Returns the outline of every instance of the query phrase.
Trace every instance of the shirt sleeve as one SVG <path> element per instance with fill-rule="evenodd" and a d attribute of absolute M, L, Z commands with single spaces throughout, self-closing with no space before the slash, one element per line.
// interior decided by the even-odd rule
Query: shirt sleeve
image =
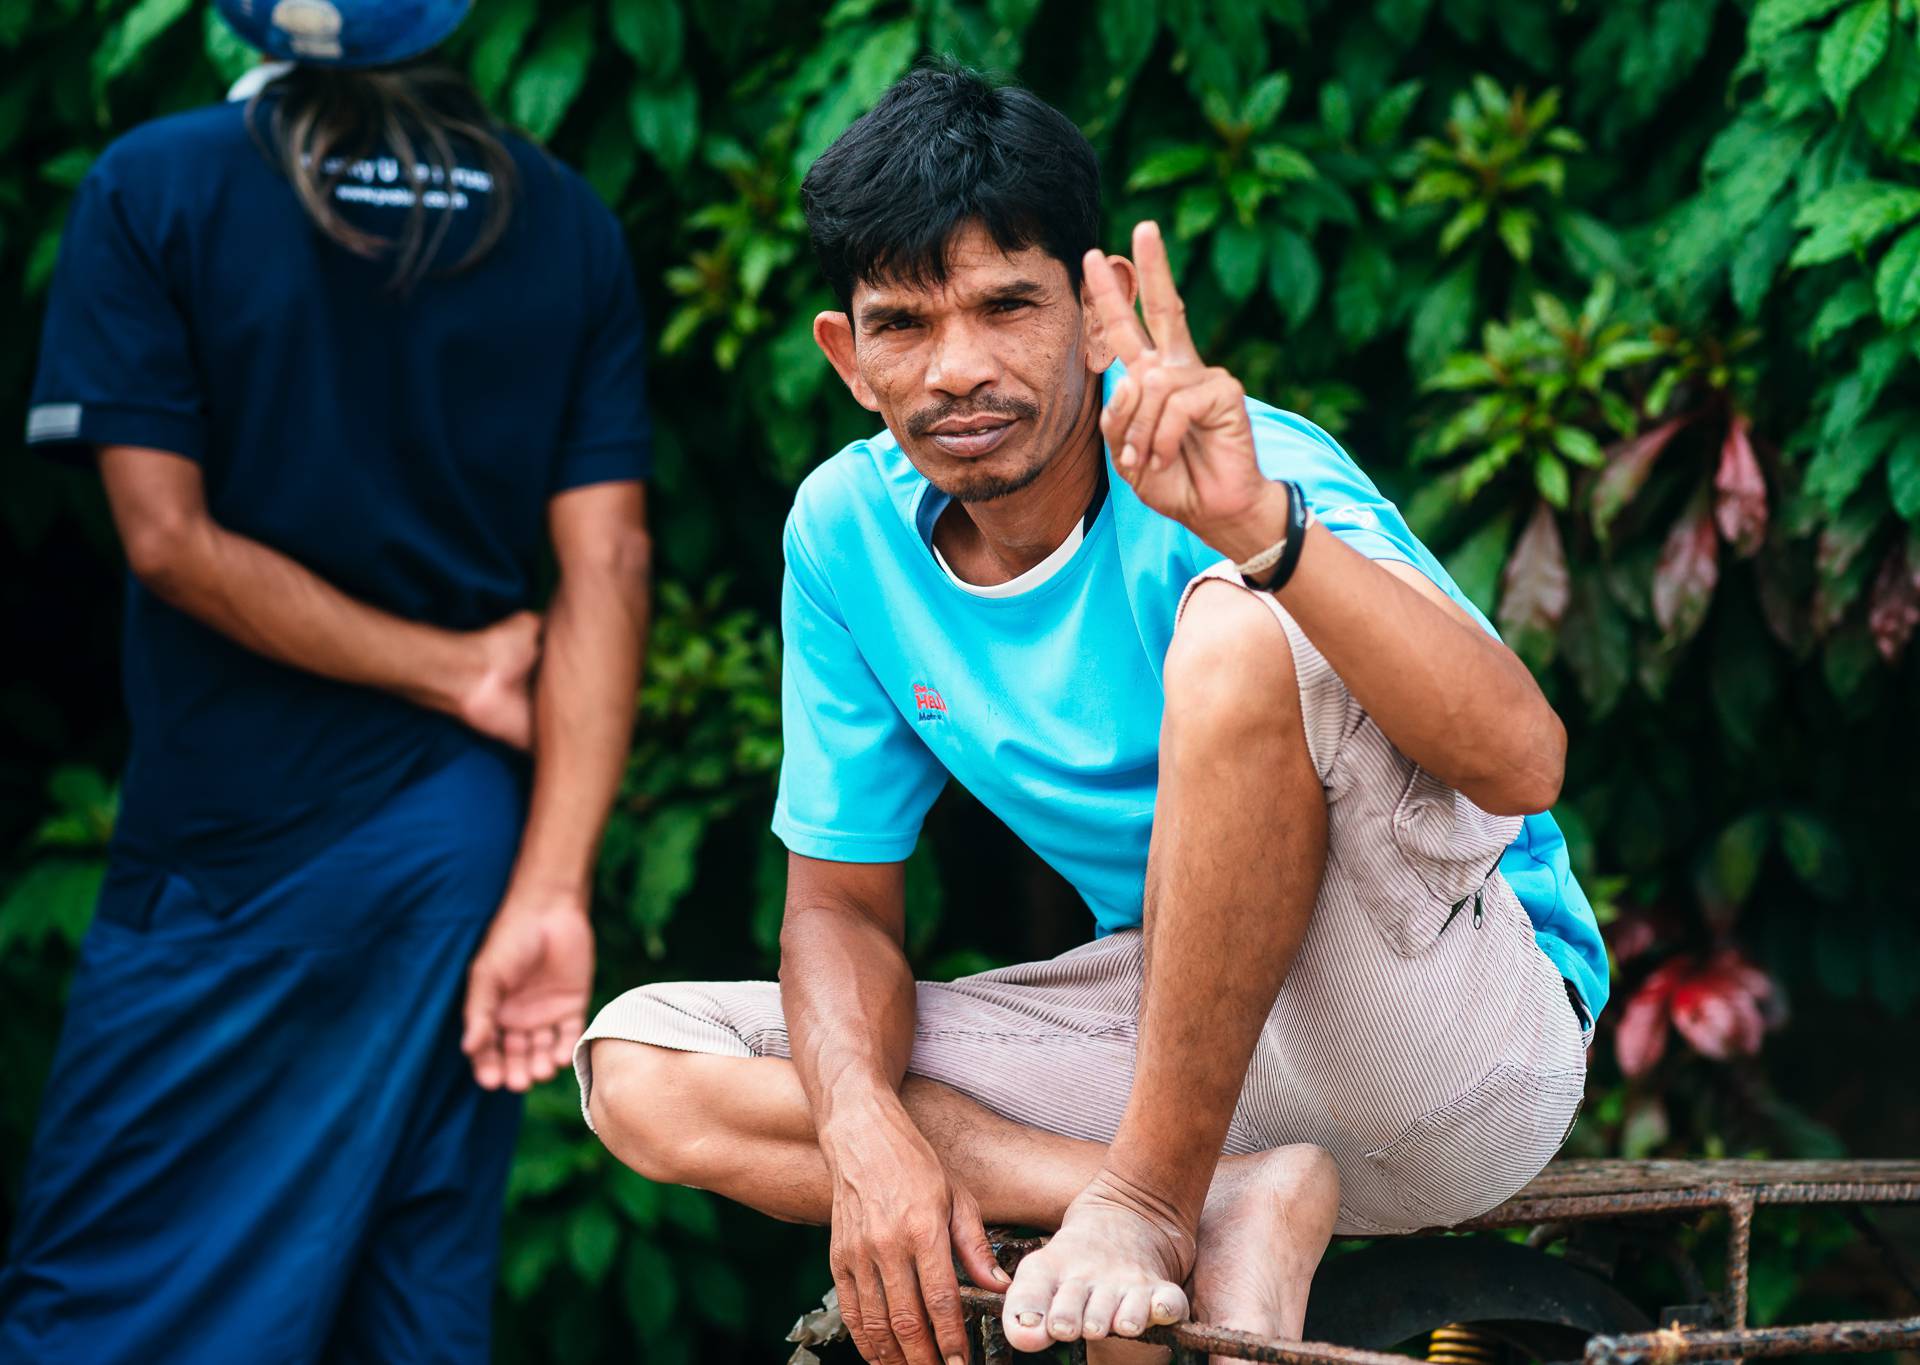
<path fill-rule="evenodd" d="M 90 455 L 93 445 L 112 444 L 146 446 L 200 461 L 206 446 L 205 404 L 187 320 L 158 250 L 139 230 L 144 217 L 131 211 L 104 163 L 82 181 L 69 216 L 48 301 L 39 365 L 27 418 L 26 443 L 50 454 L 75 460 Z"/>
<path fill-rule="evenodd" d="M 645 367 L 645 333 L 632 265 L 618 222 L 596 199 L 594 206 L 601 220 L 591 303 L 598 305 L 577 366 L 553 489 L 555 493 L 594 483 L 644 479 L 651 471 L 651 427 L 646 400 Z"/>
<path fill-rule="evenodd" d="M 947 773 L 884 692 L 838 612 L 831 589 L 790 520 L 786 538 L 786 570 L 782 596 L 783 656 L 782 711 L 784 751 L 772 830 L 792 852 L 808 857 L 841 862 L 872 863 L 903 861 L 914 849 L 924 817 L 945 783 Z"/>

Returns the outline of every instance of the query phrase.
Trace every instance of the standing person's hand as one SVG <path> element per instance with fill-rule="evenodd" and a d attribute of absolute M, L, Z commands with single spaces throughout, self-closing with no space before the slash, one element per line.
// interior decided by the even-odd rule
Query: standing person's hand
<path fill-rule="evenodd" d="M 901 1105 L 884 1103 L 822 1127 L 822 1145 L 833 1179 L 830 1264 L 844 1322 L 863 1357 L 876 1365 L 937 1365 L 968 1360 L 969 1350 L 953 1261 L 956 1256 L 975 1284 L 1003 1289 L 1011 1280 L 993 1258 L 978 1207 L 971 1195 L 954 1180 Z"/>
<path fill-rule="evenodd" d="M 1260 473 L 1243 387 L 1228 370 L 1207 366 L 1198 358 L 1158 225 L 1142 221 L 1133 232 L 1133 249 L 1145 326 L 1140 326 L 1114 265 L 1099 251 L 1088 252 L 1084 264 L 1087 290 L 1109 341 L 1126 370 L 1102 413 L 1101 428 L 1121 474 L 1147 505 L 1187 527 L 1214 549 L 1235 560 L 1248 559 L 1272 543 L 1274 527 L 1286 527 L 1286 490 Z"/>
<path fill-rule="evenodd" d="M 455 714 L 472 729 L 523 751 L 533 747 L 533 682 L 541 651 L 542 617 L 537 612 L 523 610 L 468 635 L 474 667 L 456 697 Z"/>
<path fill-rule="evenodd" d="M 471 1059 L 476 1081 L 485 1088 L 524 1091 L 566 1066 L 584 1027 L 594 968 L 594 939 L 584 898 L 572 896 L 541 897 L 510 892 L 470 965 L 461 1048 Z"/>

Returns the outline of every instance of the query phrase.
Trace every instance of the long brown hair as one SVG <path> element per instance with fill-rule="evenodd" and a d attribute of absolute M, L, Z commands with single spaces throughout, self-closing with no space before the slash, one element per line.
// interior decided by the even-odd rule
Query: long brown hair
<path fill-rule="evenodd" d="M 391 288 L 406 293 L 431 273 L 455 274 L 474 265 L 498 243 L 510 220 L 518 178 L 516 165 L 479 97 L 465 77 L 449 67 L 428 61 L 356 71 L 298 64 L 266 87 L 276 96 L 267 128 L 271 154 L 284 171 L 310 218 L 325 236 L 362 258 L 392 260 Z M 335 196 L 340 184 L 370 159 L 386 157 L 399 162 L 401 185 L 412 192 L 405 226 L 395 239 L 366 231 L 341 213 Z M 457 195 L 465 193 L 461 181 L 476 170 L 486 177 L 487 215 L 468 250 L 452 266 L 436 269 L 436 255 L 453 221 Z M 441 205 L 429 215 L 428 200 L 438 197 Z"/>

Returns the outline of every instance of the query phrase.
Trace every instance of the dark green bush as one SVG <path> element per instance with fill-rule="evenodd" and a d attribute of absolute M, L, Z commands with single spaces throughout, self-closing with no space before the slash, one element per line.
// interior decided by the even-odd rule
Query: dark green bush
<path fill-rule="evenodd" d="M 1143 214 L 1165 223 L 1205 354 L 1340 434 L 1537 670 L 1574 737 L 1562 820 L 1622 963 L 1577 1150 L 1596 1153 L 1911 1151 L 1915 1069 L 1884 1044 L 1913 1027 L 1920 946 L 1908 869 L 1920 691 L 1909 638 L 1920 618 L 1920 19 L 1911 0 L 1374 0 L 913 0 L 843 0 L 827 9 L 754 0 L 482 0 L 452 49 L 502 113 L 581 167 L 627 223 L 656 329 L 657 533 L 667 577 L 639 735 L 601 870 L 603 992 L 660 977 L 770 973 L 783 864 L 765 828 L 777 758 L 778 528 L 792 487 L 811 465 L 872 423 L 834 384 L 808 333 L 827 296 L 808 259 L 794 189 L 807 162 L 922 53 L 944 53 L 1020 77 L 1081 121 L 1104 157 L 1114 245 Z M 60 985 L 96 885 L 121 738 L 112 697 L 115 548 L 87 478 L 22 460 L 7 475 L 9 666 L 1 683 L 0 1043 L 6 1070 L 0 1161 L 13 1188 L 57 1020 Z M 826 1284 L 818 1242 L 620 1171 L 582 1129 L 569 1082 L 535 1095 L 511 1189 L 500 1323 L 507 1358 L 676 1360 L 774 1357 L 773 1335 Z M 210 99 L 251 59 L 195 0 L 0 4 L 0 278 L 6 279 L 5 421 L 18 424 L 67 196 L 105 141 L 143 118 Z M 1060 885 L 963 798 L 949 796 L 915 862 L 912 949 L 926 971 L 949 973 L 1070 944 L 1085 922 Z M 1800 1273 L 1848 1247 L 1822 1223 L 1764 1241 L 1754 1290 L 1760 1314 L 1871 1311 L 1871 1292 L 1838 1298 Z M 1794 1010 L 1756 1058 L 1744 1055 L 1789 996 Z M 1703 996 L 1727 1002 L 1733 1026 L 1688 1013 Z"/>

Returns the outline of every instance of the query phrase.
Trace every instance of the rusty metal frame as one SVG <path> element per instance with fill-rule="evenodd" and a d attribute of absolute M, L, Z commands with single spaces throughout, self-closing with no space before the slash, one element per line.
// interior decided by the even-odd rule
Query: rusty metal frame
<path fill-rule="evenodd" d="M 1801 1354 L 1844 1354 L 1920 1347 L 1920 1317 L 1753 1328 L 1747 1327 L 1749 1267 L 1753 1218 L 1759 1206 L 1920 1204 L 1920 1164 L 1905 1162 L 1722 1162 L 1687 1163 L 1568 1162 L 1552 1168 L 1512 1200 L 1460 1226 L 1463 1231 L 1701 1212 L 1724 1211 L 1728 1220 L 1726 1300 L 1730 1327 L 1709 1329 L 1671 1327 L 1648 1333 L 1591 1337 L 1583 1365 L 1673 1365 L 1698 1360 L 1729 1361 Z M 1189 1353 L 1281 1365 L 1409 1365 L 1406 1356 L 1316 1342 L 1282 1341 L 1192 1322 L 1148 1330 L 1141 1339 L 1173 1348 L 1177 1362 Z M 970 1285 L 960 1290 L 969 1318 L 978 1322 L 985 1365 L 1011 1365 L 1014 1356 L 998 1327 L 1003 1295 Z M 1000 1237 L 995 1250 L 1009 1270 L 1045 1239 Z M 1687 1183 L 1692 1175 L 1718 1177 Z M 1076 1342 L 1073 1359 L 1085 1359 Z"/>

